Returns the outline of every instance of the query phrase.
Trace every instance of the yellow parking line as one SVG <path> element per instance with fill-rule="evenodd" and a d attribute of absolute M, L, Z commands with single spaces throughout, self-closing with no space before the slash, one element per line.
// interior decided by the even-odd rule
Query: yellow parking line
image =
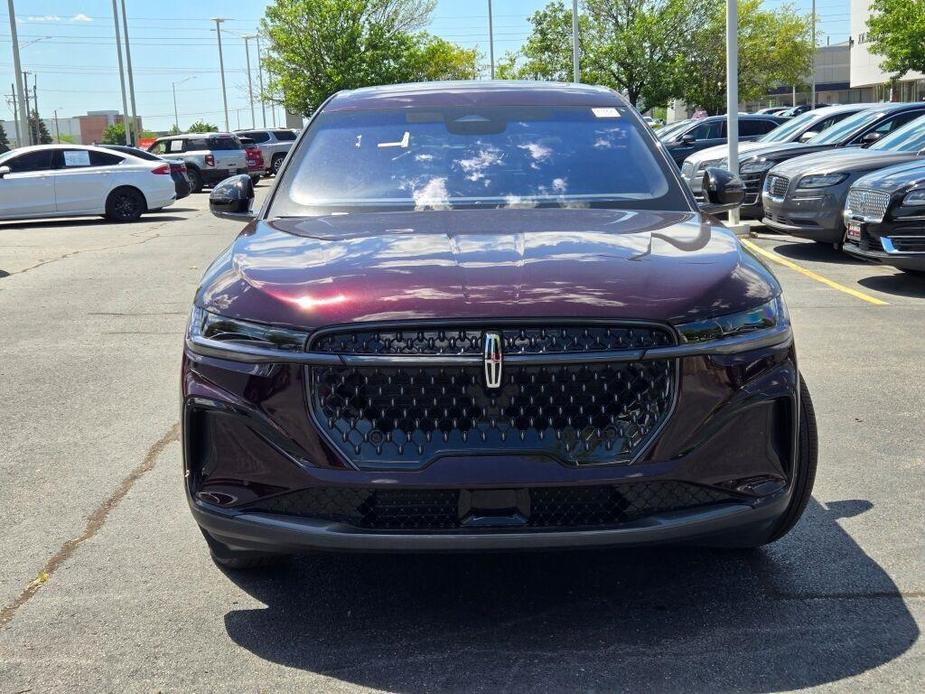
<path fill-rule="evenodd" d="M 863 292 L 844 285 L 809 270 L 772 251 L 767 250 L 746 239 L 742 238 L 741 243 L 754 252 L 774 262 L 789 268 L 829 287 L 845 293 L 854 297 L 875 305 L 887 305 L 889 303 Z"/>

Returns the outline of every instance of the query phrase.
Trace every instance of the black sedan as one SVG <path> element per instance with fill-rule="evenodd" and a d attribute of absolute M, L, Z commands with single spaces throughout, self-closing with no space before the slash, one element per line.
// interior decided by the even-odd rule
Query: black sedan
<path fill-rule="evenodd" d="M 727 143 L 727 117 L 723 115 L 691 120 L 687 126 L 668 133 L 660 133 L 659 137 L 669 154 L 680 168 L 684 160 L 692 154 L 706 148 Z M 740 115 L 738 120 L 739 132 L 739 141 L 748 141 L 755 140 L 773 130 L 785 120 L 775 116 L 752 114 L 748 115 Z"/>
<path fill-rule="evenodd" d="M 186 165 L 183 161 L 176 159 L 171 159 L 158 156 L 147 151 L 136 147 L 125 145 L 104 144 L 99 147 L 120 152 L 134 156 L 141 159 L 153 161 L 166 161 L 170 166 L 171 177 L 175 184 L 176 194 L 176 199 L 179 200 L 190 195 L 191 191 L 191 184 L 188 175 Z"/>
<path fill-rule="evenodd" d="M 893 266 L 907 272 L 925 274 L 925 162 L 914 161 L 880 170 L 858 179 L 848 192 L 844 215 L 847 230 L 843 249 L 852 256 Z"/>

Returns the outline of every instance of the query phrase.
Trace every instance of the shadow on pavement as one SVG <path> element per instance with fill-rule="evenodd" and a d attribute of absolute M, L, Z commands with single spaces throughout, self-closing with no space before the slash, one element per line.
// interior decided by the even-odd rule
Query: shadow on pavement
<path fill-rule="evenodd" d="M 774 246 L 773 250 L 780 255 L 789 259 L 816 262 L 833 263 L 849 265 L 863 265 L 868 263 L 861 260 L 856 259 L 840 250 L 836 250 L 829 244 L 823 244 L 810 241 L 798 241 L 789 243 L 782 243 Z"/>
<path fill-rule="evenodd" d="M 891 579 L 840 527 L 837 520 L 866 512 L 872 505 L 866 501 L 841 501 L 824 507 L 813 499 L 797 529 L 777 544 L 752 552 L 678 548 L 536 554 L 415 556 L 321 555 L 297 559 L 281 569 L 259 573 L 229 572 L 228 577 L 267 608 L 229 611 L 225 618 L 226 631 L 237 644 L 270 661 L 323 674 L 353 684 L 396 691 L 483 689 L 550 690 L 765 690 L 796 689 L 836 681 L 884 664 L 908 650 L 920 633 Z"/>
<path fill-rule="evenodd" d="M 183 221 L 189 219 L 185 217 L 175 216 L 169 214 L 165 214 L 161 211 L 153 211 L 143 215 L 140 219 L 133 222 L 121 223 L 111 222 L 100 217 L 73 218 L 59 219 L 45 219 L 34 221 L 20 221 L 0 222 L 0 231 L 7 229 L 29 229 L 52 228 L 60 229 L 73 228 L 81 228 L 101 226 L 123 226 L 127 228 L 152 220 L 151 215 L 156 215 L 156 221 Z M 169 212 L 178 212 L 186 210 L 172 209 Z M 191 207 L 189 211 L 196 211 Z"/>
<path fill-rule="evenodd" d="M 916 298 L 925 298 L 925 274 L 917 275 L 902 272 L 897 270 L 894 275 L 876 275 L 860 279 L 858 283 L 868 289 L 894 295 Z"/>

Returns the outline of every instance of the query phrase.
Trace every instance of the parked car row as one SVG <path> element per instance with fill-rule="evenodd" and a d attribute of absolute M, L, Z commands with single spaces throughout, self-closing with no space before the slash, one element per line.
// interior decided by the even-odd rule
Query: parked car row
<path fill-rule="evenodd" d="M 901 270 L 925 270 L 925 103 L 892 103 L 884 104 L 856 104 L 815 109 L 793 119 L 757 141 L 740 146 L 738 166 L 746 193 L 741 213 L 744 218 L 758 219 L 775 231 L 836 246 L 857 257 L 893 265 Z M 710 147 L 688 157 L 682 165 L 682 174 L 698 200 L 704 198 L 701 189 L 704 172 L 712 167 L 728 168 L 726 147 Z"/>

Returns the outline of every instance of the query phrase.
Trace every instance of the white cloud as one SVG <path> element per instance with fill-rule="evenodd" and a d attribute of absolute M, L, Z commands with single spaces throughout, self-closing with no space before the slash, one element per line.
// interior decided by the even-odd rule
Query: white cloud
<path fill-rule="evenodd" d="M 45 15 L 41 16 L 28 16 L 26 21 L 35 22 L 57 22 L 61 21 L 61 17 L 56 15 Z"/>
<path fill-rule="evenodd" d="M 87 15 L 83 13 L 78 13 L 72 17 L 70 21 L 75 22 L 93 22 L 92 18 Z"/>

